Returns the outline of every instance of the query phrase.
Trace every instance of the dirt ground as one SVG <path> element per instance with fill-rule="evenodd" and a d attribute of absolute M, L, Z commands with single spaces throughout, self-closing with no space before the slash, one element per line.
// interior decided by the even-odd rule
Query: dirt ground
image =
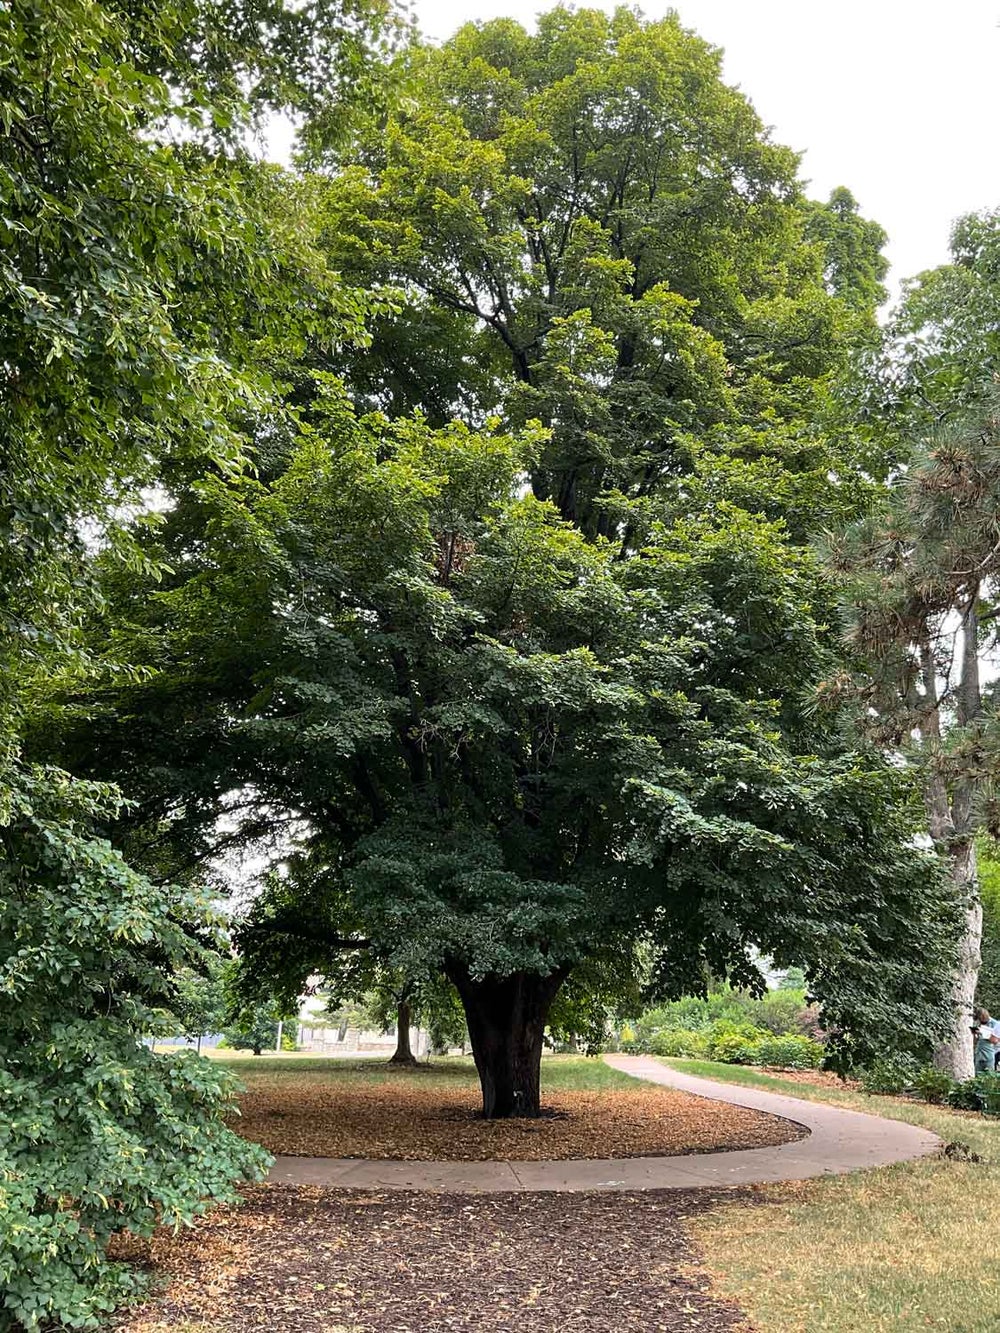
<path fill-rule="evenodd" d="M 473 1086 L 422 1085 L 417 1079 L 389 1085 L 331 1078 L 303 1079 L 261 1074 L 240 1098 L 242 1118 L 234 1123 L 240 1133 L 277 1154 L 412 1160 L 538 1160 L 673 1155 L 782 1144 L 802 1137 L 804 1132 L 790 1121 L 664 1088 L 638 1086 L 627 1089 L 554 1091 L 545 1096 L 547 1114 L 536 1120 L 483 1121 L 478 1115 L 480 1096 Z"/>
<path fill-rule="evenodd" d="M 751 1327 L 735 1305 L 712 1294 L 686 1230 L 686 1221 L 722 1202 L 736 1202 L 739 1191 L 669 1191 L 641 1193 L 457 1195 L 351 1192 L 271 1185 L 252 1188 L 242 1209 L 226 1208 L 179 1237 L 160 1236 L 141 1255 L 169 1285 L 165 1293 L 114 1324 L 115 1333 L 378 1333 L 702 1333 L 748 1332 Z"/>

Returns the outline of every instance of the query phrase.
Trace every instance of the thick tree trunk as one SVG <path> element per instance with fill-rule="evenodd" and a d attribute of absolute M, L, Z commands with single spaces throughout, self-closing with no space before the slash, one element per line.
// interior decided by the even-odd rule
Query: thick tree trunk
<path fill-rule="evenodd" d="M 403 1001 L 398 1004 L 396 1029 L 397 1033 L 397 1042 L 395 1051 L 390 1059 L 390 1063 L 409 1065 L 413 1065 L 417 1063 L 411 1049 L 410 1042 L 411 1008 L 409 1002 Z"/>
<path fill-rule="evenodd" d="M 957 1080 L 966 1080 L 974 1075 L 972 1023 L 973 1008 L 981 958 L 982 909 L 978 888 L 975 847 L 971 839 L 951 847 L 951 867 L 956 887 L 967 901 L 963 935 L 960 941 L 953 987 L 954 1015 L 952 1030 L 934 1051 L 934 1065 Z"/>
<path fill-rule="evenodd" d="M 473 980 L 464 964 L 456 963 L 448 966 L 448 975 L 458 991 L 464 1007 L 474 1059 L 480 1077 L 484 1118 L 537 1117 L 540 1113 L 540 1068 L 544 1031 L 550 1008 L 566 973 L 562 969 L 547 976 L 522 971 L 503 978 L 493 974 Z"/>

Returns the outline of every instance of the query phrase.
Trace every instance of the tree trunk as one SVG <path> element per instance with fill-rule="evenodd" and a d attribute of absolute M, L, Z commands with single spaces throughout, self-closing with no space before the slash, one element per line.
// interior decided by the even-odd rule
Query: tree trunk
<path fill-rule="evenodd" d="M 952 873 L 956 887 L 966 900 L 964 931 L 958 947 L 958 959 L 953 983 L 954 1015 L 952 1030 L 936 1049 L 934 1055 L 934 1065 L 959 1081 L 974 1077 L 972 1015 L 981 957 L 982 909 L 979 893 L 974 842 L 969 838 L 950 848 Z"/>
<path fill-rule="evenodd" d="M 453 963 L 446 969 L 462 1000 L 474 1058 L 481 1084 L 484 1119 L 523 1117 L 532 1118 L 540 1115 L 540 1067 L 544 1030 L 551 1005 L 567 972 L 562 969 L 546 976 L 522 971 L 503 978 L 491 973 L 480 979 L 473 979 L 464 964 Z"/>
<path fill-rule="evenodd" d="M 401 1001 L 397 1007 L 397 1042 L 395 1051 L 390 1059 L 390 1063 L 408 1065 L 413 1065 L 417 1063 L 410 1046 L 411 1007 L 408 1001 Z"/>

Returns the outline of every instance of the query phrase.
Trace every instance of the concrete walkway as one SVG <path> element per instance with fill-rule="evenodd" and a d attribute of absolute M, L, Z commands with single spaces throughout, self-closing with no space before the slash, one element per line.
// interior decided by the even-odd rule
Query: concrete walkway
<path fill-rule="evenodd" d="M 535 1191 L 634 1190 L 715 1187 L 801 1179 L 860 1170 L 929 1155 L 940 1149 L 941 1141 L 932 1133 L 905 1123 L 736 1085 L 719 1083 L 675 1071 L 648 1057 L 611 1055 L 604 1058 L 613 1067 L 632 1076 L 705 1097 L 770 1113 L 797 1122 L 809 1131 L 808 1137 L 781 1146 L 680 1156 L 533 1162 L 417 1162 L 277 1156 L 269 1177 L 272 1182 L 358 1189 L 417 1190 L 453 1193 L 479 1193 Z"/>

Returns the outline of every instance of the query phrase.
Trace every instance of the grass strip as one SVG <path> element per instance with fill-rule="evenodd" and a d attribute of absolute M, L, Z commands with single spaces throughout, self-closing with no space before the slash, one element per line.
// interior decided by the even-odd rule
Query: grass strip
<path fill-rule="evenodd" d="M 414 1066 L 391 1065 L 384 1057 L 351 1059 L 286 1055 L 255 1056 L 225 1051 L 212 1055 L 214 1060 L 231 1068 L 248 1088 L 255 1083 L 279 1077 L 315 1079 L 351 1083 L 406 1085 L 410 1080 L 424 1086 L 453 1087 L 457 1085 L 478 1086 L 478 1076 L 471 1056 L 443 1056 L 420 1062 Z M 636 1079 L 611 1067 L 598 1058 L 567 1055 L 543 1056 L 541 1075 L 543 1104 L 546 1091 L 568 1091 L 635 1090 Z"/>
<path fill-rule="evenodd" d="M 984 1159 L 978 1163 L 938 1157 L 832 1178 L 756 1188 L 753 1196 L 766 1207 L 728 1206 L 692 1220 L 693 1231 L 720 1291 L 738 1298 L 759 1329 L 771 1333 L 905 1333 L 942 1328 L 952 1333 L 997 1333 L 1000 1325 L 1000 1122 L 898 1098 L 869 1096 L 853 1090 L 805 1084 L 755 1070 L 710 1062 L 670 1059 L 662 1062 L 684 1072 L 902 1120 L 930 1129 L 947 1143 L 962 1142 Z"/>

